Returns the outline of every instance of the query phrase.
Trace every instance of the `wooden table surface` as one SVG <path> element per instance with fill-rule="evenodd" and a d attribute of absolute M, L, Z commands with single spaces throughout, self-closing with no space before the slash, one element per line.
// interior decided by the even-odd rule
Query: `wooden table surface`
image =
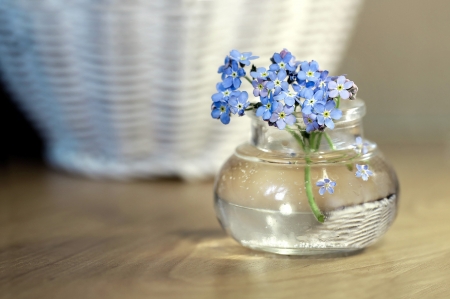
<path fill-rule="evenodd" d="M 37 165 L 14 163 L 11 167 L 0 170 L 0 298 L 260 298 L 450 298 L 450 157 L 445 146 L 384 146 L 384 152 L 397 169 L 401 185 L 401 205 L 397 220 L 382 241 L 358 254 L 345 257 L 321 258 L 280 256 L 245 249 L 224 234 L 215 218 L 212 202 L 212 182 L 186 183 L 176 180 L 125 182 L 94 181 L 62 173 Z"/>

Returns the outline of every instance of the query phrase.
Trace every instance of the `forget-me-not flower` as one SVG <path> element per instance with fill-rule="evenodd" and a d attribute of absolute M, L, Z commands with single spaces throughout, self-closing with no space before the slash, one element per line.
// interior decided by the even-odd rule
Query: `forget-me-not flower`
<path fill-rule="evenodd" d="M 216 84 L 216 88 L 218 92 L 218 93 L 213 94 L 211 98 L 212 98 L 213 102 L 220 102 L 218 101 L 224 102 L 228 102 L 228 100 L 232 92 L 233 91 L 229 88 L 224 88 L 222 82 L 220 82 Z"/>
<path fill-rule="evenodd" d="M 281 69 L 278 73 L 274 72 L 270 72 L 269 77 L 272 83 L 273 83 L 273 87 L 268 85 L 269 89 L 275 88 L 274 95 L 277 95 L 283 90 L 287 91 L 289 86 L 289 85 L 286 81 L 282 81 L 287 77 L 286 71 Z"/>
<path fill-rule="evenodd" d="M 231 96 L 229 100 L 230 111 L 234 114 L 238 114 L 239 116 L 243 116 L 245 112 L 245 110 L 248 106 L 250 104 L 248 101 L 248 93 L 245 91 L 234 91 Z"/>
<path fill-rule="evenodd" d="M 283 70 L 291 72 L 295 71 L 296 67 L 295 61 L 295 57 L 288 51 L 285 49 L 280 53 L 274 53 L 274 54 L 271 59 L 273 63 L 269 68 L 271 71 L 276 71 Z"/>
<path fill-rule="evenodd" d="M 317 81 L 316 82 L 316 87 L 317 89 L 326 90 L 328 89 L 328 83 L 330 82 L 330 78 L 328 76 L 329 72 L 326 70 L 322 71 L 319 71 L 320 74 Z"/>
<path fill-rule="evenodd" d="M 369 176 L 373 176 L 373 172 L 369 170 L 369 169 L 368 165 L 362 165 L 356 164 L 357 172 L 356 170 L 356 174 L 355 172 L 356 177 L 360 177 L 365 181 L 367 181 L 368 180 Z"/>
<path fill-rule="evenodd" d="M 272 114 L 270 118 L 270 122 L 275 123 L 277 127 L 281 130 L 285 128 L 286 125 L 293 125 L 296 121 L 296 120 L 295 116 L 291 114 L 294 110 L 294 106 L 289 106 L 278 103 L 278 105 L 276 109 Z"/>
<path fill-rule="evenodd" d="M 306 114 L 310 114 L 313 113 L 314 108 L 319 104 L 324 105 L 325 101 L 323 97 L 324 97 L 324 93 L 323 90 L 319 90 L 312 95 L 312 92 L 307 94 L 311 97 L 305 98 L 305 99 L 302 106 L 302 113 Z"/>
<path fill-rule="evenodd" d="M 222 85 L 226 88 L 233 87 L 231 88 L 236 89 L 240 87 L 241 83 L 240 77 L 245 76 L 245 72 L 243 68 L 240 68 L 237 62 L 232 60 L 231 65 L 231 69 L 229 68 L 227 72 L 228 76 L 224 79 Z"/>
<path fill-rule="evenodd" d="M 337 119 L 336 120 L 341 118 L 342 114 L 341 110 L 335 108 L 335 104 L 336 105 L 334 101 L 328 101 L 325 105 L 321 103 L 317 104 L 314 108 L 316 113 L 317 113 L 317 121 L 320 126 L 324 125 L 331 129 L 333 129 L 335 125 L 334 124 L 333 119 Z"/>
<path fill-rule="evenodd" d="M 279 103 L 275 100 L 274 99 L 272 93 L 270 97 L 261 97 L 261 102 L 262 106 L 258 107 L 257 111 L 256 112 L 256 116 L 260 117 L 264 120 L 268 120 L 271 118 L 272 114 L 276 109 Z"/>
<path fill-rule="evenodd" d="M 250 65 L 250 60 L 256 59 L 259 57 L 257 56 L 252 56 L 252 53 L 250 52 L 242 52 L 242 53 L 237 50 L 232 50 L 230 53 L 230 57 L 235 61 L 241 64 L 243 64 L 247 66 Z"/>
<path fill-rule="evenodd" d="M 309 63 L 305 61 L 301 63 L 301 69 L 298 74 L 297 77 L 299 81 L 304 81 L 304 80 L 308 81 L 312 81 L 316 82 L 320 75 L 319 71 L 318 73 L 319 68 L 319 64 L 315 61 L 313 60 Z"/>
<path fill-rule="evenodd" d="M 212 105 L 212 110 L 211 114 L 212 118 L 219 119 L 220 119 L 223 124 L 228 124 L 230 121 L 230 110 L 228 104 L 229 103 L 221 102 L 214 102 Z"/>
<path fill-rule="evenodd" d="M 353 87 L 353 81 L 346 81 L 346 80 L 345 76 L 339 76 L 336 81 L 330 81 L 328 84 L 329 93 L 329 97 L 334 98 L 338 96 L 342 99 L 348 99 L 350 96 L 350 92 L 346 89 L 349 89 Z"/>
<path fill-rule="evenodd" d="M 259 78 L 257 79 L 252 81 L 252 86 L 254 87 L 253 94 L 256 97 L 260 96 L 262 97 L 266 97 L 268 94 L 269 90 L 268 86 L 271 86 L 268 81 L 267 81 L 263 79 Z"/>
<path fill-rule="evenodd" d="M 329 179 L 327 178 L 322 179 L 324 180 L 319 180 L 316 184 L 316 186 L 320 187 L 319 192 L 320 195 L 324 195 L 327 190 L 330 194 L 332 194 L 334 193 L 334 187 L 336 186 L 336 182 Z"/>
<path fill-rule="evenodd" d="M 267 71 L 264 67 L 260 67 L 254 72 L 252 72 L 250 73 L 253 78 L 258 79 L 262 79 L 266 80 L 269 75 L 269 71 Z"/>
<path fill-rule="evenodd" d="M 306 126 L 306 132 L 309 133 L 318 129 L 319 129 L 319 126 L 317 122 L 317 116 L 314 114 L 307 114 L 309 115 L 303 114 L 303 120 Z"/>
<path fill-rule="evenodd" d="M 368 145 L 370 145 L 366 142 L 363 142 L 363 140 L 359 135 L 355 140 L 355 145 L 354 143 L 353 147 L 357 153 L 367 154 L 368 150 Z"/>

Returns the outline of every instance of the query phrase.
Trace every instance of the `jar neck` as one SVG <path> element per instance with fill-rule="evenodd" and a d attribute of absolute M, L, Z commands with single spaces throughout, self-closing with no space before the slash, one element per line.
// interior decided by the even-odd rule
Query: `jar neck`
<path fill-rule="evenodd" d="M 251 144 L 261 150 L 267 152 L 277 152 L 289 154 L 293 154 L 311 152 L 326 152 L 353 148 L 357 143 L 356 137 L 364 139 L 363 134 L 362 118 L 365 112 L 365 108 L 364 103 L 360 100 L 355 100 L 342 106 L 343 117 L 339 120 L 335 121 L 335 128 L 332 130 L 327 128 L 323 131 L 314 131 L 310 133 L 306 133 L 306 127 L 303 121 L 301 113 L 296 114 L 297 121 L 293 126 L 289 126 L 282 130 L 268 125 L 268 123 L 252 114 L 252 125 Z"/>

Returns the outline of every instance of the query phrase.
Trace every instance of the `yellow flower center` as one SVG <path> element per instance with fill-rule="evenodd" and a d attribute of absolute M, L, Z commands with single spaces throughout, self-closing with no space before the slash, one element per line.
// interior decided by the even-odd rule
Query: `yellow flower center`
<path fill-rule="evenodd" d="M 284 112 L 281 112 L 279 115 L 280 118 L 284 119 L 286 115 Z"/>

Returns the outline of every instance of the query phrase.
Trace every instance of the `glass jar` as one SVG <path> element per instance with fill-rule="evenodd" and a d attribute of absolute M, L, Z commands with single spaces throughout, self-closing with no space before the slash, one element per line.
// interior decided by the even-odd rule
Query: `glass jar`
<path fill-rule="evenodd" d="M 230 235 L 245 247 L 281 254 L 298 255 L 340 253 L 359 250 L 376 242 L 389 228 L 396 216 L 399 192 L 399 185 L 395 172 L 385 159 L 376 144 L 363 138 L 362 119 L 365 113 L 365 104 L 361 100 L 341 101 L 342 118 L 336 122 L 334 130 L 326 129 L 322 132 L 316 131 L 309 134 L 305 132 L 305 125 L 300 113 L 297 116 L 297 123 L 283 130 L 270 126 L 260 118 L 250 113 L 252 120 L 252 132 L 250 141 L 237 147 L 234 154 L 228 159 L 217 176 L 214 189 L 216 214 L 221 225 Z"/>

